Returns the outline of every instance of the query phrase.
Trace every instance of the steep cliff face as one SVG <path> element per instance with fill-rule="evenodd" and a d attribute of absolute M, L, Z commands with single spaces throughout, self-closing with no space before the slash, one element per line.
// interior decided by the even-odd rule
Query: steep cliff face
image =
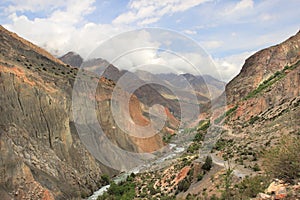
<path fill-rule="evenodd" d="M 247 59 L 240 73 L 232 80 L 226 85 L 226 93 L 227 103 L 231 104 L 237 102 L 241 100 L 245 97 L 252 91 L 259 86 L 259 84 L 271 77 L 275 72 L 283 70 L 285 66 L 290 66 L 296 63 L 300 58 L 300 31 L 298 33 L 282 43 L 260 51 L 256 53 Z"/>
<path fill-rule="evenodd" d="M 246 121 L 263 114 L 267 118 L 272 119 L 271 113 L 280 115 L 279 114 L 290 107 L 294 103 L 298 101 L 300 80 L 299 74 L 300 56 L 300 31 L 297 34 L 280 44 L 260 51 L 247 59 L 239 75 L 232 80 L 226 87 L 226 92 L 227 104 L 233 106 L 238 105 L 237 111 L 235 113 L 235 119 L 242 119 Z"/>
<path fill-rule="evenodd" d="M 0 34 L 1 43 L 0 68 L 0 104 L 1 115 L 0 120 L 1 130 L 0 139 L 1 143 L 0 147 L 1 157 L 0 165 L 2 193 L 10 198 L 21 199 L 27 198 L 32 199 L 54 199 L 77 198 L 88 194 L 99 186 L 101 173 L 101 164 L 92 157 L 80 141 L 71 125 L 70 112 L 71 79 L 74 73 L 74 69 L 68 68 L 59 62 L 49 54 L 9 32 L 1 27 Z"/>
<path fill-rule="evenodd" d="M 25 199 L 69 199 L 73 198 L 77 199 L 88 195 L 101 185 L 101 173 L 113 173 L 114 171 L 104 166 L 90 154 L 79 138 L 75 127 L 72 112 L 72 89 L 78 70 L 68 66 L 38 47 L 10 32 L 0 26 L 0 109 L 1 113 L 0 122 L 0 195 L 2 199 Z M 122 148 L 132 152 L 147 151 L 152 151 L 160 148 L 164 145 L 160 135 L 147 139 L 134 138 L 118 129 L 111 128 L 117 127 L 109 110 L 111 94 L 114 87 L 114 83 L 102 77 L 99 81 L 96 97 L 98 107 L 97 112 L 108 137 Z M 139 101 L 135 101 L 131 103 L 135 111 L 141 112 Z M 136 120 L 140 120 L 143 116 L 139 113 Z M 113 152 L 108 156 L 116 157 Z"/>
<path fill-rule="evenodd" d="M 272 145 L 276 145 L 282 136 L 295 137 L 299 136 L 300 124 L 300 33 L 299 33 L 280 44 L 260 51 L 247 59 L 239 75 L 232 80 L 226 87 L 227 103 L 227 110 L 226 114 L 219 115 L 214 122 L 222 126 L 226 133 L 221 136 L 224 141 L 232 140 L 235 145 L 228 145 L 219 153 L 225 156 L 229 156 L 237 163 L 243 163 L 243 165 L 253 167 L 255 164 L 262 165 L 262 161 L 260 158 L 265 149 Z M 245 156 L 245 152 L 252 152 Z"/>

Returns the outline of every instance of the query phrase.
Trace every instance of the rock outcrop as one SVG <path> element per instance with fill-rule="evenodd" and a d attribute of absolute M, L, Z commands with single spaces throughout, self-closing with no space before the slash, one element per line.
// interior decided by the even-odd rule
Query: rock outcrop
<path fill-rule="evenodd" d="M 244 64 L 240 73 L 226 85 L 226 93 L 227 103 L 230 104 L 236 103 L 246 97 L 249 93 L 255 89 L 262 83 L 269 78 L 278 71 L 283 70 L 285 66 L 290 66 L 296 63 L 300 58 L 300 31 L 295 35 L 280 44 L 264 49 L 256 53 L 247 59 Z"/>

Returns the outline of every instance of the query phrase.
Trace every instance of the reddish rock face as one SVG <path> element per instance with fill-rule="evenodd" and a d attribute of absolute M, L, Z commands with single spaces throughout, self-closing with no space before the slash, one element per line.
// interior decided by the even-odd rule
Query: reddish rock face
<path fill-rule="evenodd" d="M 245 122 L 249 121 L 252 117 L 261 117 L 264 119 L 271 119 L 275 117 L 292 105 L 299 101 L 300 89 L 299 63 L 300 57 L 300 31 L 297 34 L 280 44 L 260 51 L 247 59 L 239 75 L 238 75 L 226 85 L 226 92 L 227 104 L 231 106 L 239 105 L 237 109 L 232 115 L 230 119 L 233 123 L 236 119 Z M 282 77 L 275 80 L 276 81 L 249 98 L 249 93 L 257 89 L 259 85 L 265 81 L 270 80 L 270 77 L 275 76 L 276 72 L 280 72 Z M 288 69 L 284 70 L 285 66 L 294 66 L 292 70 Z"/>
<path fill-rule="evenodd" d="M 181 170 L 178 174 L 176 178 L 175 179 L 175 183 L 177 184 L 186 177 L 191 168 L 190 166 L 187 166 L 182 169 Z"/>
<path fill-rule="evenodd" d="M 246 97 L 248 93 L 258 87 L 258 85 L 278 71 L 283 70 L 285 66 L 289 66 L 296 63 L 300 58 L 300 31 L 294 36 L 280 44 L 260 51 L 256 53 L 247 59 L 244 64 L 240 73 L 232 80 L 226 85 L 226 96 L 228 104 L 233 104 L 241 100 Z"/>
<path fill-rule="evenodd" d="M 72 102 L 72 88 L 78 70 L 66 65 L 42 49 L 0 27 L 0 114 L 0 197 L 20 199 L 26 198 L 31 199 L 68 199 L 86 197 L 99 187 L 102 173 L 114 174 L 116 171 L 104 166 L 90 154 L 80 140 L 75 127 L 71 108 Z M 98 79 L 90 77 L 94 81 L 99 81 L 96 97 L 98 105 L 97 113 L 103 124 L 103 128 L 107 128 L 105 132 L 111 140 L 122 148 L 134 152 L 151 152 L 159 149 L 164 145 L 160 133 L 150 138 L 135 138 L 121 132 L 117 127 L 111 115 L 109 101 L 115 86 L 114 82 L 105 78 Z M 146 125 L 149 120 L 143 114 L 143 104 L 134 95 L 130 103 L 130 110 L 132 119 L 141 125 Z M 171 114 L 167 113 L 172 125 L 169 129 L 174 129 L 176 121 Z"/>

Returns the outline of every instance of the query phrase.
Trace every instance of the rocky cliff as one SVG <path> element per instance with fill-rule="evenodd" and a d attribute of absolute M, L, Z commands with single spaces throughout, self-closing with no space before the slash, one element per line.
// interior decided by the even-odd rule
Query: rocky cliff
<path fill-rule="evenodd" d="M 216 141 L 210 152 L 213 162 L 212 169 L 202 174 L 197 170 L 198 160 L 193 165 L 188 162 L 180 166 L 182 170 L 189 166 L 199 180 L 185 178 L 184 184 L 177 187 L 181 191 L 176 197 L 182 199 L 196 198 L 203 199 L 253 199 L 257 194 L 257 199 L 299 199 L 299 172 L 300 155 L 299 151 L 300 119 L 300 31 L 297 34 L 280 44 L 260 51 L 246 60 L 240 73 L 226 85 L 226 92 L 222 97 L 227 96 L 227 102 L 222 106 L 215 108 L 209 113 L 204 113 L 201 119 L 210 118 L 210 125 L 205 137 Z M 200 123 L 192 129 L 198 135 L 187 149 L 187 154 L 193 152 L 194 148 L 203 144 L 201 140 L 203 128 Z M 166 169 L 158 171 L 159 175 L 157 180 L 162 180 L 171 172 Z M 284 187 L 273 189 L 278 179 L 285 179 Z M 172 181 L 162 187 L 173 188 Z M 287 182 L 292 180 L 298 185 L 294 186 Z M 191 154 L 184 159 L 191 159 Z M 261 191 L 256 190 L 258 184 Z M 217 103 L 222 102 L 219 97 Z M 202 168 L 207 163 L 207 158 Z M 281 170 L 281 174 L 275 173 Z M 163 194 L 163 190 L 158 194 Z M 292 140 L 294 143 L 287 142 Z M 176 168 L 176 165 L 170 167 Z M 213 116 L 209 116 L 211 112 Z"/>
<path fill-rule="evenodd" d="M 91 156 L 80 141 L 72 127 L 70 116 L 71 77 L 75 75 L 74 69 L 69 68 L 43 50 L 9 32 L 1 26 L 0 31 L 1 48 L 0 62 L 0 89 L 1 93 L 0 144 L 1 160 L 0 164 L 1 176 L 1 196 L 18 199 L 63 199 L 84 196 L 90 193 L 91 189 L 97 188 L 100 182 L 101 170 L 100 164 Z"/>
<path fill-rule="evenodd" d="M 298 105 L 300 91 L 299 87 L 300 83 L 299 69 L 300 61 L 300 31 L 297 34 L 280 44 L 260 51 L 247 59 L 239 75 L 236 76 L 226 87 L 226 92 L 227 104 L 233 106 L 238 105 L 236 112 L 234 113 L 235 117 L 232 119 L 242 119 L 246 121 L 255 117 L 257 120 L 260 116 L 265 119 L 271 119 L 282 114 L 291 109 L 291 106 Z"/>
<path fill-rule="evenodd" d="M 245 97 L 252 91 L 258 87 L 262 83 L 269 78 L 278 71 L 283 70 L 285 66 L 290 66 L 296 63 L 300 58 L 300 32 L 280 44 L 264 49 L 256 53 L 247 59 L 244 64 L 240 73 L 226 85 L 226 93 L 227 103 L 231 104 L 237 102 L 241 100 Z"/>
<path fill-rule="evenodd" d="M 222 126 L 225 131 L 218 143 L 231 140 L 232 144 L 225 144 L 219 153 L 224 157 L 231 158 L 235 163 L 240 164 L 248 168 L 254 168 L 254 166 L 262 166 L 263 152 L 272 146 L 277 144 L 283 136 L 290 138 L 299 137 L 300 123 L 300 32 L 280 44 L 274 46 L 260 51 L 247 59 L 244 64 L 240 73 L 226 86 L 227 106 L 226 113 L 215 117 L 214 123 Z"/>
<path fill-rule="evenodd" d="M 1 113 L 0 122 L 0 193 L 1 199 L 79 199 L 88 195 L 101 185 L 101 173 L 115 173 L 115 171 L 103 165 L 92 156 L 79 138 L 74 123 L 72 112 L 72 89 L 78 70 L 63 63 L 42 49 L 23 39 L 1 27 L 0 28 L 0 108 Z M 97 114 L 106 134 L 111 141 L 126 150 L 136 152 L 157 150 L 163 146 L 162 138 L 159 134 L 147 139 L 135 138 L 113 127 L 117 127 L 109 110 L 111 94 L 115 83 L 104 78 L 100 78 L 96 94 L 97 104 Z M 133 121 L 148 120 L 144 117 L 140 108 L 142 104 L 134 96 L 130 106 L 136 113 Z M 107 156 L 118 157 L 112 153 Z"/>

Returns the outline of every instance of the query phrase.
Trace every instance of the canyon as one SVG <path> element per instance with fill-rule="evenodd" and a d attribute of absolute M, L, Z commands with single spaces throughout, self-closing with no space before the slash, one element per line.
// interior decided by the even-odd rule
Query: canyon
<path fill-rule="evenodd" d="M 135 174 L 130 174 L 122 180 L 122 184 L 134 185 L 131 195 L 136 199 L 163 198 L 167 199 L 220 198 L 224 195 L 246 195 L 235 189 L 229 194 L 226 187 L 223 182 L 223 177 L 227 174 L 236 185 L 241 184 L 244 180 L 266 174 L 270 168 L 265 168 L 265 155 L 268 150 L 279 145 L 284 136 L 298 142 L 300 126 L 300 67 L 300 32 L 279 44 L 262 50 L 249 57 L 245 62 L 239 74 L 227 84 L 208 75 L 196 76 L 189 74 L 154 74 L 144 71 L 131 72 L 119 69 L 101 58 L 86 61 L 78 54 L 71 52 L 57 59 L 48 52 L 0 26 L 0 149 L 0 199 L 86 199 L 95 191 L 107 184 L 107 177 L 119 177 L 120 172 L 127 172 L 142 164 L 141 157 L 148 154 L 150 166 L 146 165 Z M 195 106 L 203 111 L 192 123 L 180 127 L 182 110 L 176 95 L 170 88 L 177 88 L 177 93 L 181 95 L 185 106 Z M 211 159 L 200 154 L 206 143 L 210 145 Z M 158 134 L 151 135 L 156 127 L 143 128 L 154 122 L 161 126 Z M 111 191 L 119 187 L 112 184 L 112 188 L 101 198 L 111 197 Z M 292 197 L 298 197 L 299 189 L 291 189 Z M 121 80 L 124 75 L 130 77 L 125 87 Z M 295 175 L 293 179 L 296 188 L 299 177 Z M 299 161 L 299 152 L 296 152 L 296 166 Z M 229 163 L 234 166 L 234 170 L 230 172 Z M 93 115 L 89 115 L 89 109 L 93 109 Z M 147 82 L 161 82 L 161 85 Z M 136 85 L 143 85 L 135 90 Z M 265 185 L 264 178 L 260 183 Z M 103 131 L 99 131 L 98 123 Z M 257 193 L 250 198 L 256 198 Z M 291 185 L 286 188 L 295 188 Z M 186 80 L 190 86 L 185 85 Z"/>

